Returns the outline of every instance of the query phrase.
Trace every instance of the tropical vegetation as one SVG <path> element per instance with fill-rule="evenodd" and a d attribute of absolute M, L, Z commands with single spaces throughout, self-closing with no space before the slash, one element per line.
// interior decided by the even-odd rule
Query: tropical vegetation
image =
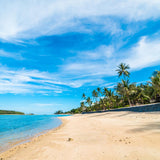
<path fill-rule="evenodd" d="M 5 114 L 11 114 L 24 115 L 24 114 L 25 113 L 16 111 L 4 110 L 0 110 L 0 115 Z"/>
<path fill-rule="evenodd" d="M 55 114 L 63 114 L 63 111 L 61 110 L 59 110 L 54 113 Z"/>
<path fill-rule="evenodd" d="M 91 112 L 103 110 L 108 110 L 122 107 L 139 105 L 142 104 L 148 104 L 152 102 L 155 102 L 160 101 L 160 71 L 155 71 L 148 82 L 142 83 L 131 83 L 129 79 L 130 79 L 130 73 L 129 71 L 130 67 L 124 63 L 121 63 L 116 70 L 119 80 L 115 86 L 114 88 L 110 89 L 105 87 L 103 88 L 98 87 L 98 88 L 93 90 L 91 94 L 92 96 L 93 97 L 88 97 L 84 92 L 82 96 L 82 100 L 80 103 L 80 107 L 71 110 L 65 113 L 73 113 Z"/>

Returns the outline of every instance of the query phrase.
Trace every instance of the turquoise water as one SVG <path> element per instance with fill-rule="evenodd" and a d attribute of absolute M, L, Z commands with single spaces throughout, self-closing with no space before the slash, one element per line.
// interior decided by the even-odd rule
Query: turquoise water
<path fill-rule="evenodd" d="M 61 123 L 61 120 L 55 117 L 58 117 L 55 115 L 0 115 L 0 152 L 1 152 L 8 148 L 14 143 L 21 140 L 25 140 L 30 138 L 34 136 L 50 129 L 58 127 Z"/>

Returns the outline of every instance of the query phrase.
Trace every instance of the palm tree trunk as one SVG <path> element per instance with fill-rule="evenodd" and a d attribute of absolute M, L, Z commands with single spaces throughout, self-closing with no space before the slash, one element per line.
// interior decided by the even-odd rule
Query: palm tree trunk
<path fill-rule="evenodd" d="M 103 105 L 103 110 L 105 110 L 105 105 Z"/>
<path fill-rule="evenodd" d="M 128 102 L 130 106 L 132 106 L 131 102 L 129 98 L 129 96 L 127 96 Z"/>
<path fill-rule="evenodd" d="M 141 101 L 143 105 L 144 103 L 143 97 L 142 96 Z"/>

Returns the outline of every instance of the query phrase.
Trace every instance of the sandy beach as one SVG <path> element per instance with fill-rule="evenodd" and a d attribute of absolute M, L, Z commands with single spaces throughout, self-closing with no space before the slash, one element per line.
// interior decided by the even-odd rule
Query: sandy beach
<path fill-rule="evenodd" d="M 150 113 L 121 112 L 106 112 L 104 113 L 98 113 L 81 115 L 77 115 L 66 117 L 61 118 L 63 123 L 58 129 L 52 130 L 45 134 L 31 140 L 31 142 L 17 146 L 4 153 L 0 155 L 1 159 L 12 160 L 108 160 L 160 160 L 160 112 Z"/>

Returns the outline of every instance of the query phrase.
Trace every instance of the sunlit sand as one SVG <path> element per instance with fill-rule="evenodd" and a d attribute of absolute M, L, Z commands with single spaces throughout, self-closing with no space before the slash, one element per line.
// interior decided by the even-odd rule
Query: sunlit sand
<path fill-rule="evenodd" d="M 159 160 L 160 156 L 160 151 L 159 153 L 160 145 L 160 116 L 159 112 L 151 113 L 120 112 L 107 112 L 105 113 L 100 113 L 81 115 L 77 115 L 66 117 L 61 118 L 64 123 L 58 129 L 50 131 L 46 134 L 34 139 L 29 143 L 24 144 L 16 147 L 7 152 L 3 153 L 1 157 L 5 157 L 8 160 L 108 160 Z"/>

